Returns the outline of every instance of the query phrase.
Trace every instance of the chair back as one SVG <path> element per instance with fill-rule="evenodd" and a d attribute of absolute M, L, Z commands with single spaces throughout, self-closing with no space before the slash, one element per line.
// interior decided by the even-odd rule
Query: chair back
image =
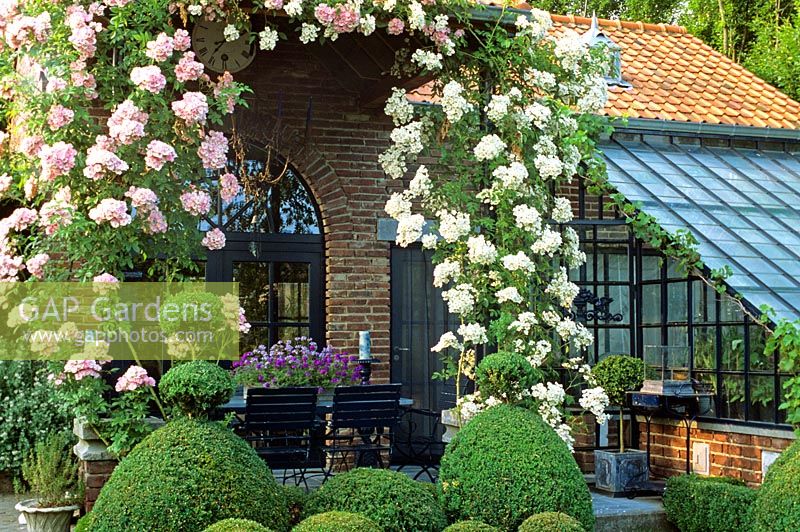
<path fill-rule="evenodd" d="M 245 418 L 246 432 L 251 433 L 260 433 L 267 437 L 276 432 L 284 433 L 288 431 L 297 432 L 296 439 L 307 439 L 309 435 L 301 436 L 303 432 L 312 430 L 315 422 L 317 395 L 317 387 L 294 387 L 292 388 L 261 388 L 248 390 L 246 403 Z M 283 434 L 281 439 L 293 439 Z"/>
<path fill-rule="evenodd" d="M 334 391 L 332 412 L 329 426 L 334 429 L 340 429 L 345 428 L 360 429 L 392 428 L 397 424 L 400 413 L 399 399 L 400 401 L 401 384 L 386 384 L 382 385 L 368 385 L 335 387 Z"/>

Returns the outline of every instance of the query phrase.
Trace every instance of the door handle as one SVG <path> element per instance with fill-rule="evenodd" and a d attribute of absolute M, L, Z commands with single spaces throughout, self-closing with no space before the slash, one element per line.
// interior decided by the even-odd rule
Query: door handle
<path fill-rule="evenodd" d="M 401 358 L 398 352 L 409 352 L 410 348 L 401 347 L 397 346 L 393 346 L 393 350 L 395 353 L 392 358 L 393 361 L 400 361 Z"/>

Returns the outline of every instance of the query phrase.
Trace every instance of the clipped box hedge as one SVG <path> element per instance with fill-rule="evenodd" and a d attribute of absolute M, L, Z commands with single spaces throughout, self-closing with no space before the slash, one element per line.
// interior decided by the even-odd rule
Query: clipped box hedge
<path fill-rule="evenodd" d="M 670 478 L 667 482 L 663 500 L 668 519 L 678 527 L 681 532 L 743 532 L 751 530 L 751 512 L 756 496 L 756 491 L 745 486 L 741 480 L 721 477 L 703 477 L 693 474 Z"/>

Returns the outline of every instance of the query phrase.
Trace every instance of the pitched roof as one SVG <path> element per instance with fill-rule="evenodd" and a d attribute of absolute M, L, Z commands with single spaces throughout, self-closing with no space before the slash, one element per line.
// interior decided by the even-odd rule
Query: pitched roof
<path fill-rule="evenodd" d="M 800 104 L 743 67 L 688 33 L 681 26 L 598 19 L 600 30 L 621 47 L 622 77 L 631 87 L 609 87 L 609 99 L 604 111 L 608 116 L 666 120 L 671 121 L 794 129 L 800 129 Z M 569 28 L 582 34 L 591 27 L 591 19 L 582 17 L 551 15 L 555 32 Z M 422 86 L 412 98 L 428 100 L 429 90 Z M 518 4 L 517 9 L 530 9 L 529 4 Z M 493 4 L 494 0 L 483 3 Z"/>

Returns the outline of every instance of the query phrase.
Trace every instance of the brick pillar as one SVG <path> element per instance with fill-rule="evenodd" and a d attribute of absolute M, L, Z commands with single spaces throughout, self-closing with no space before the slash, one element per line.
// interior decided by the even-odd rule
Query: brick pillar
<path fill-rule="evenodd" d="M 101 489 L 109 478 L 118 463 L 116 459 L 107 449 L 105 445 L 93 429 L 83 421 L 75 419 L 73 425 L 73 432 L 78 438 L 78 443 L 72 448 L 79 460 L 79 471 L 85 487 L 84 508 L 86 512 L 91 511 L 99 495 Z"/>

